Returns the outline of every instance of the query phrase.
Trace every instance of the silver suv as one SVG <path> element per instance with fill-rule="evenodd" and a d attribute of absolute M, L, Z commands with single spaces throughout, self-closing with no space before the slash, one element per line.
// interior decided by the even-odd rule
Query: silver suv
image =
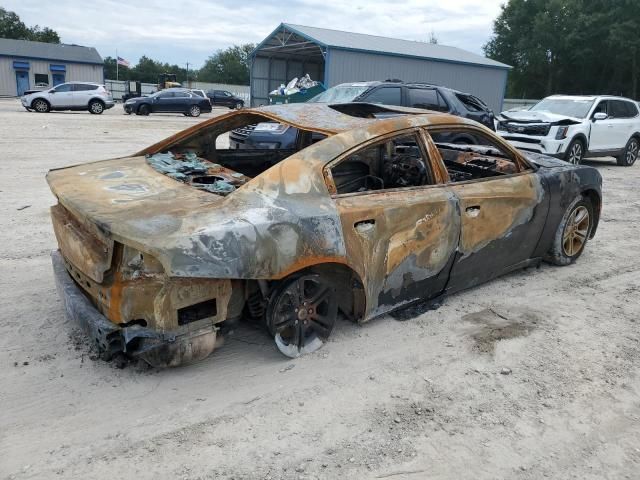
<path fill-rule="evenodd" d="M 107 90 L 105 86 L 97 83 L 77 82 L 69 82 L 58 85 L 51 89 L 27 94 L 21 97 L 21 104 L 29 111 L 35 111 L 41 113 L 45 113 L 54 110 L 87 110 L 93 114 L 101 114 L 106 109 L 112 108 L 115 104 L 111 92 Z"/>

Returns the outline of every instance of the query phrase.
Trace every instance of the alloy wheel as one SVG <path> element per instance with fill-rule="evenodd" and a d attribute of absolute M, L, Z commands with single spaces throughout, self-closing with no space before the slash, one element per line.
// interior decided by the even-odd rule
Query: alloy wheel
<path fill-rule="evenodd" d="M 581 163 L 583 149 L 581 143 L 577 142 L 572 145 L 572 146 L 570 150 L 568 159 L 569 163 L 571 163 L 577 165 Z"/>
<path fill-rule="evenodd" d="M 93 102 L 90 107 L 92 113 L 97 114 L 99 114 L 103 112 L 103 107 L 101 103 L 99 102 Z"/>
<path fill-rule="evenodd" d="M 639 145 L 637 139 L 631 139 L 625 154 L 625 158 L 627 165 L 633 165 L 638 157 L 639 149 Z"/>
<path fill-rule="evenodd" d="M 295 279 L 291 282 L 277 295 L 270 319 L 269 327 L 275 337 L 275 341 L 278 348 L 284 355 L 294 358 L 306 353 L 310 353 L 320 348 L 333 329 L 337 315 L 337 303 L 335 297 L 335 289 L 318 275 L 306 275 Z"/>
<path fill-rule="evenodd" d="M 41 100 L 36 100 L 34 104 L 34 108 L 37 112 L 42 113 L 46 113 L 48 109 L 48 107 L 45 101 Z"/>
<path fill-rule="evenodd" d="M 586 242 L 590 227 L 590 215 L 588 209 L 584 206 L 580 205 L 571 213 L 564 229 L 562 247 L 565 255 L 572 257 L 578 254 L 581 250 Z"/>

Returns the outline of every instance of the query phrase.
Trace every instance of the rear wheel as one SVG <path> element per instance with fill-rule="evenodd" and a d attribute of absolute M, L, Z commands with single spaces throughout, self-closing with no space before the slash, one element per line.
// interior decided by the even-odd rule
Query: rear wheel
<path fill-rule="evenodd" d="M 546 260 L 556 265 L 564 266 L 573 263 L 583 252 L 590 235 L 594 218 L 593 207 L 590 200 L 581 196 L 575 199 L 567 209 L 557 229 L 552 247 L 547 255 Z"/>
<path fill-rule="evenodd" d="M 273 292 L 268 305 L 266 315 L 267 326 L 274 337 L 277 348 L 285 355 L 292 358 L 314 351 L 321 347 L 329 336 L 335 324 L 338 309 L 335 289 L 332 284 L 318 274 L 308 274 L 294 277 L 284 282 Z"/>
<path fill-rule="evenodd" d="M 50 105 L 46 100 L 42 99 L 37 99 L 32 102 L 32 107 L 36 112 L 41 113 L 46 113 L 50 111 Z"/>
<path fill-rule="evenodd" d="M 570 144 L 565 154 L 565 160 L 570 163 L 577 165 L 581 163 L 584 157 L 585 151 L 584 143 L 579 139 L 574 139 Z"/>
<path fill-rule="evenodd" d="M 237 102 L 235 105 L 235 109 L 239 110 L 240 109 L 244 106 L 243 105 L 241 102 Z"/>
<path fill-rule="evenodd" d="M 201 112 L 201 110 L 199 106 L 197 105 L 192 105 L 189 109 L 189 115 L 193 117 L 197 117 L 200 116 Z"/>
<path fill-rule="evenodd" d="M 639 154 L 640 147 L 640 143 L 636 137 L 629 138 L 629 140 L 622 155 L 616 158 L 618 166 L 624 166 L 628 167 L 633 165 L 637 159 Z"/>
<path fill-rule="evenodd" d="M 88 109 L 91 114 L 98 114 L 98 115 L 103 113 L 105 108 L 104 104 L 101 101 L 97 100 L 93 100 L 88 104 Z"/>

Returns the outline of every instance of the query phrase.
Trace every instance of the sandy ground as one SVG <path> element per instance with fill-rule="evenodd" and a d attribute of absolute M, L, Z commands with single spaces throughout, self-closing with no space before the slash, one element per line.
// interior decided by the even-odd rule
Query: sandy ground
<path fill-rule="evenodd" d="M 80 331 L 65 319 L 52 277 L 49 253 L 56 246 L 47 210 L 54 201 L 43 176 L 49 168 L 128 154 L 194 123 L 195 119 L 167 115 L 144 118 L 123 115 L 119 106 L 99 117 L 84 113 L 27 114 L 14 100 L 0 102 L 0 478 L 271 479 L 353 478 L 433 479 L 601 479 L 640 478 L 640 305 L 640 260 L 637 253 L 640 235 L 640 165 L 625 170 L 609 159 L 592 163 L 605 177 L 604 211 L 598 233 L 576 265 L 562 268 L 549 266 L 519 272 L 447 299 L 442 307 L 402 322 L 386 316 L 363 326 L 340 323 L 326 346 L 312 355 L 292 361 L 279 354 L 265 332 L 247 326 L 237 330 L 210 358 L 189 367 L 160 371 L 135 365 L 119 371 L 112 363 L 93 360 Z"/>

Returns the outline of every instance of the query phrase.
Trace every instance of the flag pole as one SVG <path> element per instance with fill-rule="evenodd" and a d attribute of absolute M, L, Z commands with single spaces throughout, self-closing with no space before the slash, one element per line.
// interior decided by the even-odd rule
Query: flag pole
<path fill-rule="evenodd" d="M 117 48 L 116 51 L 116 79 L 118 82 L 119 78 L 119 66 L 118 57 Z"/>

